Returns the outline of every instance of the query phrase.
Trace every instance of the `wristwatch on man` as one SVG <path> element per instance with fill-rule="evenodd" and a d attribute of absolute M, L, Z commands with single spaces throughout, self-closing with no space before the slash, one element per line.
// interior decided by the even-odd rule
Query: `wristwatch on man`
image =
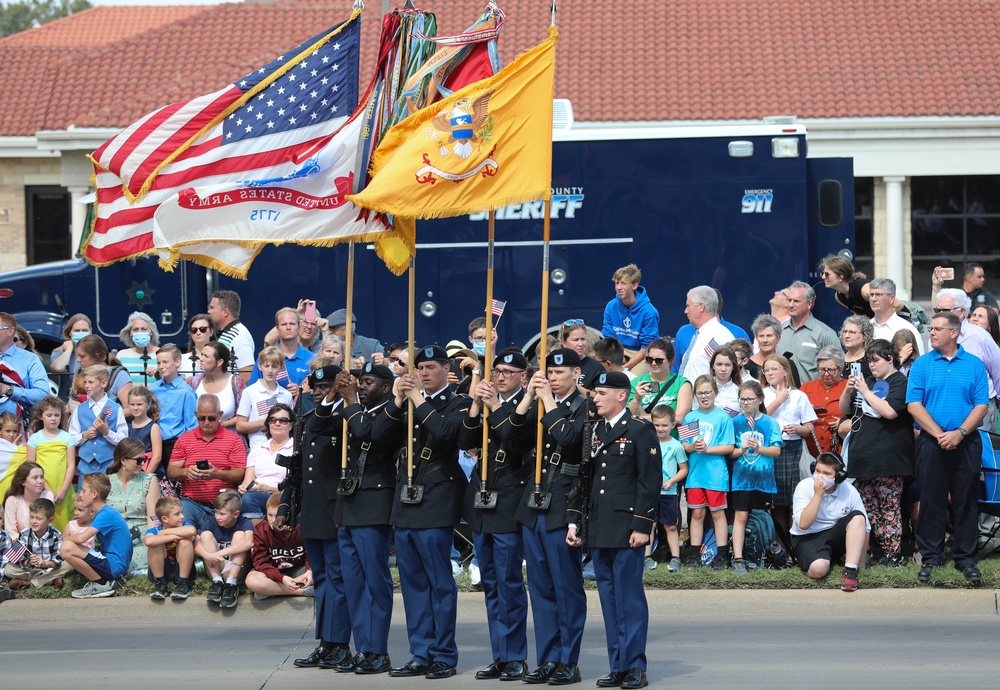
<path fill-rule="evenodd" d="M 968 433 L 964 428 L 961 427 L 958 429 L 963 438 L 967 437 Z"/>

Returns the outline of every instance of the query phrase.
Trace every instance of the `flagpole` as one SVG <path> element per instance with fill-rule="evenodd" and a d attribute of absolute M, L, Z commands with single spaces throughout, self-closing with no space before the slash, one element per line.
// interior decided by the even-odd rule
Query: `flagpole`
<path fill-rule="evenodd" d="M 486 327 L 485 360 L 483 366 L 483 381 L 490 381 L 492 360 L 494 356 L 492 343 L 493 319 L 494 257 L 495 223 L 495 211 L 490 210 L 488 217 L 488 248 L 486 298 Z M 488 471 L 489 449 L 489 429 L 488 425 L 489 407 L 484 403 L 482 413 L 483 417 L 482 426 L 482 449 L 480 459 L 481 466 L 480 491 L 476 501 L 476 507 L 491 508 L 496 506 L 496 492 L 488 492 L 486 486 Z"/>
<path fill-rule="evenodd" d="M 540 339 L 537 350 L 538 370 L 544 372 L 546 355 L 549 289 L 550 218 L 551 199 L 545 201 L 543 215 L 543 252 Z M 540 508 L 547 507 L 549 497 L 543 496 L 541 490 L 543 453 L 544 427 L 541 420 L 543 415 L 541 400 L 537 402 L 538 408 L 537 412 L 538 424 L 536 439 L 536 455 L 534 504 Z"/>
<path fill-rule="evenodd" d="M 353 300 L 355 257 L 355 244 L 352 239 L 349 243 L 348 254 L 346 311 L 347 326 L 345 330 L 345 370 L 350 374 L 352 367 L 351 356 L 353 340 Z M 341 480 L 346 482 L 348 469 L 348 421 L 345 414 L 342 422 L 341 459 Z"/>
<path fill-rule="evenodd" d="M 411 255 L 409 260 L 408 279 L 408 375 L 415 376 L 415 287 L 415 256 Z M 412 495 L 414 438 L 413 426 L 414 410 L 412 399 L 407 395 L 408 402 L 407 407 L 408 419 L 407 428 L 407 496 Z"/>

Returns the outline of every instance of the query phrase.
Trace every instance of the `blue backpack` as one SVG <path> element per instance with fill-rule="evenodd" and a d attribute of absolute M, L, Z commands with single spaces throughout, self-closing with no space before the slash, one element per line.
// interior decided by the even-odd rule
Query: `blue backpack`
<path fill-rule="evenodd" d="M 749 514 L 746 530 L 743 554 L 747 567 L 751 569 L 778 569 L 786 567 L 788 563 L 787 555 L 777 538 L 773 521 L 771 517 L 766 511 L 758 509 L 752 509 Z"/>
<path fill-rule="evenodd" d="M 716 536 L 714 529 L 710 529 L 704 534 L 700 552 L 700 559 L 703 566 L 711 566 L 717 557 L 718 551 Z"/>

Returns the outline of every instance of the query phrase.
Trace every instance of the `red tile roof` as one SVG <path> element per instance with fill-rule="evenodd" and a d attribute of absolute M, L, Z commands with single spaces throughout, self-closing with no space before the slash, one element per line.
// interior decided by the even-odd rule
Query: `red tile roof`
<path fill-rule="evenodd" d="M 113 44 L 204 12 L 212 6 L 185 5 L 179 6 L 166 5 L 152 6 L 145 7 L 121 6 L 106 6 L 92 7 L 70 16 L 55 20 L 38 28 L 28 30 L 0 39 L 0 46 L 63 47 L 81 47 Z"/>
<path fill-rule="evenodd" d="M 557 21 L 561 36 L 557 56 L 556 97 L 571 99 L 577 121 L 751 120 L 773 114 L 792 114 L 807 118 L 994 115 L 1000 112 L 1000 3 L 983 0 L 840 0 L 837 4 L 815 0 L 773 0 L 767 3 L 739 3 L 728 0 L 633 0 L 602 12 L 603 3 L 563 2 Z M 0 83 L 4 84 L 4 107 L 0 109 L 0 135 L 29 135 L 40 129 L 124 126 L 159 106 L 212 91 L 349 15 L 351 1 L 281 0 L 275 3 L 228 4 L 204 7 L 100 6 L 0 41 Z M 545 37 L 550 14 L 547 0 L 500 0 L 509 17 L 499 45 L 504 63 Z M 454 33 L 470 25 L 485 4 L 463 0 L 425 0 L 417 4 L 438 14 L 439 33 Z M 362 85 L 366 85 L 373 65 L 379 27 L 379 0 L 368 0 L 363 32 Z"/>

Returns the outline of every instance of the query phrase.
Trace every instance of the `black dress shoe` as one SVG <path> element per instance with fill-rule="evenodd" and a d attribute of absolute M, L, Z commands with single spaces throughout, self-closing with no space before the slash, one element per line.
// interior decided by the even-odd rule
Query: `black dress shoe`
<path fill-rule="evenodd" d="M 981 572 L 975 564 L 971 564 L 960 569 L 963 575 L 968 582 L 976 586 L 980 585 L 982 580 Z"/>
<path fill-rule="evenodd" d="M 596 685 L 603 688 L 614 687 L 619 687 L 627 674 L 626 672 L 616 672 L 612 671 L 606 676 L 596 681 Z"/>
<path fill-rule="evenodd" d="M 494 660 L 491 664 L 484 669 L 476 672 L 475 677 L 478 680 L 496 679 L 500 677 L 504 664 L 498 660 Z"/>
<path fill-rule="evenodd" d="M 559 663 L 550 661 L 542 664 L 534 670 L 526 674 L 522 681 L 531 684 L 538 684 L 547 683 L 550 678 L 559 668 Z"/>
<path fill-rule="evenodd" d="M 412 659 L 401 667 L 390 668 L 388 675 L 392 677 L 412 677 L 425 675 L 428 669 L 428 667 L 417 662 Z"/>
<path fill-rule="evenodd" d="M 318 667 L 322 669 L 336 669 L 338 666 L 346 661 L 350 661 L 351 656 L 349 647 L 343 646 L 337 646 L 331 650 L 330 654 L 324 659 L 319 662 Z"/>
<path fill-rule="evenodd" d="M 553 685 L 565 685 L 578 683 L 582 680 L 578 665 L 574 664 L 564 664 L 548 679 L 548 684 Z"/>
<path fill-rule="evenodd" d="M 919 582 L 929 582 L 932 576 L 933 571 L 936 566 L 937 565 L 928 563 L 923 565 L 918 573 L 917 578 Z"/>
<path fill-rule="evenodd" d="M 424 678 L 431 679 L 443 679 L 456 675 L 456 668 L 448 665 L 444 662 L 436 661 L 428 668 Z"/>
<path fill-rule="evenodd" d="M 360 663 L 364 661 L 366 655 L 362 652 L 358 651 L 353 657 L 347 656 L 333 668 L 338 672 L 345 673 L 352 673 Z"/>
<path fill-rule="evenodd" d="M 294 660 L 294 665 L 298 667 L 317 667 L 321 662 L 329 657 L 336 650 L 332 649 L 327 649 L 321 646 L 319 646 L 306 657 Z"/>
<path fill-rule="evenodd" d="M 523 680 L 528 670 L 526 662 L 522 660 L 507 662 L 499 676 L 499 680 L 506 681 Z"/>
<path fill-rule="evenodd" d="M 648 684 L 647 676 L 645 671 L 639 668 L 631 668 L 628 672 L 624 679 L 622 681 L 620 687 L 624 689 L 631 690 L 646 687 Z"/>
<path fill-rule="evenodd" d="M 362 662 L 358 664 L 354 671 L 357 674 L 379 674 L 388 672 L 391 667 L 390 657 L 386 654 L 380 654 L 368 653 Z"/>

